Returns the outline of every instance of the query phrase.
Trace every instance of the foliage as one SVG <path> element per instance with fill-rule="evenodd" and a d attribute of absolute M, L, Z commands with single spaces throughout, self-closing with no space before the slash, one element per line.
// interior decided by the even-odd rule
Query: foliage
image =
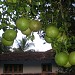
<path fill-rule="evenodd" d="M 5 0 L 3 1 L 0 2 L 1 6 L 0 6 L 2 10 L 0 13 L 1 18 L 0 22 L 1 20 L 1 28 L 8 27 L 14 28 L 15 26 L 11 25 L 11 22 L 14 22 L 14 25 L 15 25 L 16 20 L 20 17 L 22 16 L 27 18 L 30 19 L 37 19 L 41 21 L 43 25 L 42 29 L 44 29 L 52 22 L 58 23 L 57 24 L 56 23 L 57 27 L 62 27 L 61 31 L 64 31 L 65 28 L 66 33 L 68 29 L 66 28 L 71 25 L 70 24 L 70 23 L 74 16 L 74 9 L 73 2 L 75 1 L 71 0 L 66 1 L 68 0 L 64 1 L 65 0 L 55 0 L 57 1 L 51 0 L 43 0 L 45 1 L 39 0 L 31 0 L 31 4 L 29 1 L 30 0 L 19 0 L 15 3 L 8 2 Z M 38 19 L 37 17 L 38 14 Z"/>
<path fill-rule="evenodd" d="M 4 33 L 7 29 L 12 29 L 18 31 L 18 27 L 17 29 L 16 24 L 17 19 L 22 18 L 20 17 L 25 17 L 26 19 L 30 21 L 31 20 L 37 20 L 41 22 L 42 26 L 43 27 L 39 30 L 38 31 L 39 36 L 41 34 L 42 37 L 43 35 L 44 37 L 45 33 L 47 27 L 52 25 L 57 27 L 59 31 L 60 35 L 59 34 L 58 37 L 52 38 L 52 40 L 51 44 L 54 51 L 55 49 L 56 53 L 63 52 L 65 52 L 69 54 L 71 51 L 75 50 L 75 25 L 74 27 L 75 21 L 75 0 L 15 0 L 15 3 L 14 0 L 8 1 L 10 0 L 6 1 L 8 0 L 3 0 L 1 1 L 0 2 L 0 19 L 1 17 L 0 21 L 1 25 L 0 24 L 0 29 L 3 29 Z M 34 40 L 34 36 L 32 31 L 31 35 L 26 36 L 29 40 L 29 37 L 32 41 Z M 42 35 L 41 32 L 41 31 L 43 31 Z M 58 38 L 59 36 L 61 37 L 59 38 Z M 65 39 L 62 38 L 66 37 L 65 38 Z M 64 35 L 65 33 L 65 37 Z"/>

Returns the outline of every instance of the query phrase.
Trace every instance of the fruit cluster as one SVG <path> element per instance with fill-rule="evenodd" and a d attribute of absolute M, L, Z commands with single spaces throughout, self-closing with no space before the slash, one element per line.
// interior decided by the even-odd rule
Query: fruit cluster
<path fill-rule="evenodd" d="M 27 36 L 31 34 L 31 32 L 35 32 L 39 31 L 42 27 L 42 25 L 40 21 L 34 20 L 29 20 L 23 17 L 22 17 L 18 19 L 17 19 L 16 23 L 16 27 L 25 35 Z"/>
<path fill-rule="evenodd" d="M 58 64 L 56 65 L 62 66 L 67 68 L 73 66 L 71 65 L 75 65 L 75 51 L 74 51 L 69 54 L 65 52 L 61 52 L 56 54 L 55 57 L 55 62 Z"/>
<path fill-rule="evenodd" d="M 29 20 L 23 17 L 22 17 L 18 19 L 17 19 L 16 23 L 16 27 L 25 35 L 27 36 L 31 34 L 31 32 L 35 32 L 39 31 L 42 27 L 42 25 L 40 21 L 36 20 Z"/>
<path fill-rule="evenodd" d="M 59 33 L 59 32 L 58 28 L 52 25 L 51 25 L 47 27 L 45 33 L 45 37 L 44 37 L 46 42 L 48 43 L 52 43 L 53 40 L 52 39 L 57 37 Z"/>
<path fill-rule="evenodd" d="M 15 37 L 16 39 L 17 33 L 16 31 L 12 29 L 9 29 L 5 31 L 2 35 L 2 40 L 1 38 L 2 44 L 4 44 L 6 46 L 11 46 L 13 44 Z"/>
<path fill-rule="evenodd" d="M 40 30 L 42 27 L 42 25 L 40 21 L 36 20 L 29 20 L 23 17 L 19 18 L 16 20 L 16 25 L 17 29 L 19 29 L 23 34 L 27 36 L 31 35 L 32 32 L 36 32 Z M 17 35 L 17 31 L 16 31 L 12 29 L 8 29 L 3 33 L 2 38 L 2 43 L 6 46 L 11 46 L 13 44 L 14 40 L 15 39 Z"/>
<path fill-rule="evenodd" d="M 70 55 L 67 50 L 66 52 L 66 48 L 65 48 L 67 44 L 68 40 L 68 37 L 65 32 L 60 32 L 58 28 L 55 26 L 51 25 L 46 28 L 46 29 L 44 38 L 47 43 L 49 43 L 54 44 L 55 47 L 55 43 L 57 44 L 55 48 L 54 46 L 56 52 L 55 57 L 55 61 L 57 65 L 62 66 L 67 68 L 73 66 L 71 65 L 75 65 L 75 51 L 70 53 Z M 60 50 L 61 48 L 58 46 L 62 45 L 61 47 L 63 47 L 63 45 L 65 46 L 63 51 Z M 58 52 L 57 49 L 59 49 L 59 50 Z M 64 44 L 62 44 L 62 43 L 63 43 Z M 60 44 L 61 45 L 59 45 L 59 44 Z M 64 52 L 64 50 L 65 50 L 65 51 Z"/>

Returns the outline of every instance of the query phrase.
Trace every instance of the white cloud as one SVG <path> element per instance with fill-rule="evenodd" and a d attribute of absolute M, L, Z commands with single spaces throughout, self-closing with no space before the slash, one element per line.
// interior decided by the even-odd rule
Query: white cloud
<path fill-rule="evenodd" d="M 35 38 L 33 42 L 35 45 L 35 50 L 40 51 L 46 51 L 52 49 L 51 44 L 45 43 L 44 45 L 45 40 L 41 39 L 40 38 L 38 34 L 36 33 L 35 34 L 34 32 Z"/>

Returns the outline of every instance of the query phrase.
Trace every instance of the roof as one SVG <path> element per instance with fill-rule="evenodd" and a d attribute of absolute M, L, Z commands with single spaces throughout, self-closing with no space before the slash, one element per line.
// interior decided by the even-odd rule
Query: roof
<path fill-rule="evenodd" d="M 3 60 L 38 60 L 49 59 L 53 59 L 55 53 L 54 52 L 50 52 L 48 51 L 46 52 L 13 52 L 0 54 L 0 61 Z"/>

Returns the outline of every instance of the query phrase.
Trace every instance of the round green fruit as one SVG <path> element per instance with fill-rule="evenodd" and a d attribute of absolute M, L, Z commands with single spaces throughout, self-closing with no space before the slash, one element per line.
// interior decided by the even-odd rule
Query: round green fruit
<path fill-rule="evenodd" d="M 9 41 L 13 41 L 16 37 L 17 36 L 17 32 L 16 31 L 12 29 L 9 29 L 5 31 L 2 36 L 3 36 L 3 38 Z"/>
<path fill-rule="evenodd" d="M 14 45 L 13 44 L 14 41 L 7 41 L 6 39 L 2 38 L 1 41 L 3 45 L 8 46 Z"/>
<path fill-rule="evenodd" d="M 59 52 L 61 53 L 57 53 L 55 56 L 55 61 L 57 65 L 62 66 L 66 65 L 68 61 L 68 54 L 64 52 Z"/>
<path fill-rule="evenodd" d="M 27 36 L 31 34 L 32 30 L 31 32 L 30 28 L 26 29 L 28 30 L 22 31 L 21 30 L 22 34 L 27 35 Z"/>
<path fill-rule="evenodd" d="M 58 36 L 59 32 L 58 28 L 54 26 L 48 26 L 46 29 L 46 35 L 51 38 L 56 38 Z"/>
<path fill-rule="evenodd" d="M 16 27 L 20 30 L 23 31 L 27 30 L 29 28 L 30 22 L 29 20 L 23 17 L 22 17 L 18 19 L 17 19 L 16 23 Z"/>
<path fill-rule="evenodd" d="M 42 25 L 40 21 L 35 20 L 31 20 L 31 22 L 29 28 L 34 32 L 35 32 L 39 31 L 42 27 Z"/>
<path fill-rule="evenodd" d="M 45 35 L 44 38 L 47 43 L 52 43 L 52 39 Z"/>
<path fill-rule="evenodd" d="M 69 61 L 71 65 L 75 65 L 75 51 L 74 51 L 70 53 L 69 56 Z"/>

